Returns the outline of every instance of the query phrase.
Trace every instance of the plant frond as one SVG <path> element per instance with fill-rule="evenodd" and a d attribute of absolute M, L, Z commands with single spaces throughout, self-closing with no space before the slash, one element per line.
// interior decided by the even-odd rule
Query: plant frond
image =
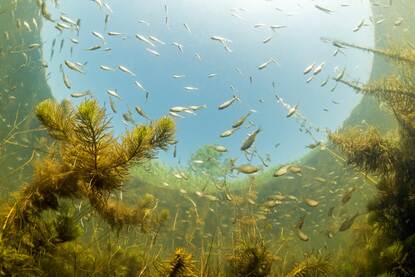
<path fill-rule="evenodd" d="M 397 158 L 398 146 L 395 142 L 390 139 L 386 139 L 381 136 L 376 129 L 371 127 L 366 130 L 362 130 L 357 128 L 347 128 L 338 132 L 329 134 L 329 138 L 335 145 L 339 147 L 342 152 L 346 154 L 348 163 L 359 167 L 367 171 L 383 174 L 387 174 L 394 165 Z"/>
<path fill-rule="evenodd" d="M 411 99 L 415 100 L 414 90 L 408 88 L 408 86 L 401 81 L 401 80 L 394 76 L 390 76 L 390 77 L 379 80 L 366 85 L 360 83 L 356 81 L 350 81 L 341 79 L 337 81 L 344 84 L 345 84 L 359 93 L 371 95 L 376 97 L 382 100 L 387 100 L 394 97 L 407 97 Z"/>
<path fill-rule="evenodd" d="M 175 132 L 175 125 L 174 121 L 170 118 L 166 117 L 164 117 L 160 119 L 151 124 L 153 131 L 152 146 L 159 149 L 165 150 L 169 144 L 173 141 Z"/>
<path fill-rule="evenodd" d="M 44 101 L 37 105 L 36 110 L 36 115 L 42 124 L 46 127 L 49 134 L 55 139 L 64 141 L 68 139 L 69 133 L 73 124 L 72 115 L 71 117 L 72 109 L 71 104 L 64 100 L 60 105 L 53 100 L 48 99 Z"/>
<path fill-rule="evenodd" d="M 408 48 L 398 49 L 380 49 L 361 46 L 359 45 L 338 40 L 325 39 L 325 40 L 330 41 L 335 45 L 339 45 L 344 47 L 348 47 L 373 53 L 387 58 L 399 63 L 408 63 L 414 65 L 415 65 L 415 49 Z"/>
<path fill-rule="evenodd" d="M 132 162 L 135 163 L 145 161 L 154 157 L 154 152 L 158 149 L 166 149 L 169 143 L 174 139 L 175 127 L 174 121 L 166 117 L 154 122 L 149 126 L 137 126 L 131 131 L 126 133 L 122 139 L 122 142 L 120 146 L 121 152 L 119 158 L 120 162 L 119 163 L 120 166 L 124 164 Z"/>

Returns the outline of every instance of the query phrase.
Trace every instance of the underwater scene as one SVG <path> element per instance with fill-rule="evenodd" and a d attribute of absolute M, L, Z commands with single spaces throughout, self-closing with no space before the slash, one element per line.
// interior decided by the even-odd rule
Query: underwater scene
<path fill-rule="evenodd" d="M 415 276 L 415 0 L 197 0 L 0 0 L 0 276 L 240 276 L 252 277 L 263 276 Z"/>

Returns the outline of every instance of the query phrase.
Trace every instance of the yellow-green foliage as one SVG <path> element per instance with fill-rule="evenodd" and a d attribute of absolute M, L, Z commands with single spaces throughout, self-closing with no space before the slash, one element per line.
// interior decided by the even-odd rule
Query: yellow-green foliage
<path fill-rule="evenodd" d="M 84 247 L 80 244 L 65 244 L 59 245 L 55 254 L 50 257 L 45 257 L 42 261 L 42 267 L 48 270 L 46 276 L 60 276 L 64 277 L 81 276 L 99 276 L 103 277 L 110 276 L 137 277 L 144 267 L 142 260 L 141 253 L 135 249 L 124 249 L 108 241 L 108 246 L 106 251 L 97 251 L 96 249 L 88 247 Z"/>
<path fill-rule="evenodd" d="M 246 245 L 241 245 L 240 248 L 234 250 L 234 254 L 228 258 L 229 269 L 228 270 L 229 276 L 241 276 L 239 277 L 247 276 L 258 277 L 265 276 L 269 276 L 273 260 L 273 256 L 266 248 L 261 242 L 257 244 L 252 246 Z"/>
<path fill-rule="evenodd" d="M 192 259 L 192 255 L 188 254 L 184 249 L 180 248 L 175 251 L 173 256 L 170 260 L 166 262 L 161 273 L 161 276 L 178 277 L 194 277 L 199 276 L 197 273 L 194 262 Z"/>
<path fill-rule="evenodd" d="M 51 137 L 57 142 L 50 148 L 49 155 L 36 163 L 32 182 L 24 186 L 16 196 L 15 201 L 5 208 L 0 223 L 1 237 L 6 245 L 12 246 L 31 254 L 43 255 L 53 250 L 57 244 L 76 238 L 77 232 L 71 218 L 61 215 L 53 221 L 49 221 L 42 217 L 43 212 L 49 210 L 58 210 L 61 199 L 86 199 L 94 210 L 113 227 L 119 229 L 126 225 L 136 225 L 143 224 L 150 218 L 149 214 L 155 206 L 148 201 L 131 208 L 109 199 L 110 194 L 121 189 L 123 183 L 129 175 L 129 170 L 132 165 L 147 161 L 155 156 L 155 151 L 159 149 L 166 149 L 174 138 L 175 126 L 173 121 L 168 118 L 162 118 L 148 125 L 138 125 L 119 139 L 113 136 L 109 120 L 106 115 L 105 109 L 101 108 L 95 100 L 85 100 L 76 110 L 67 100 L 59 104 L 52 100 L 42 101 L 37 107 L 36 114 L 40 121 L 46 128 Z"/>
<path fill-rule="evenodd" d="M 39 271 L 33 257 L 27 254 L 19 253 L 16 249 L 4 246 L 2 242 L 0 242 L 0 276 L 12 276 L 9 274 L 14 274 L 14 276 L 29 276 L 27 275 L 38 273 Z"/>
<path fill-rule="evenodd" d="M 311 254 L 306 254 L 304 259 L 300 262 L 295 265 L 292 269 L 285 277 L 291 277 L 322 276 L 333 276 L 329 274 L 331 274 L 333 269 L 329 261 L 328 257 L 317 253 L 309 253 Z"/>
<path fill-rule="evenodd" d="M 415 272 L 415 255 L 413 243 L 413 239 L 415 232 L 415 111 L 415 49 L 398 49 L 386 50 L 368 49 L 348 44 L 343 44 L 373 52 L 392 60 L 399 73 L 365 85 L 354 82 L 339 80 L 361 93 L 373 95 L 391 111 L 399 124 L 399 128 L 384 137 L 374 128 L 363 129 L 351 128 L 339 131 L 330 135 L 330 139 L 346 156 L 348 162 L 355 165 L 369 173 L 373 173 L 380 176 L 377 186 L 378 196 L 368 204 L 369 215 L 367 220 L 371 226 L 373 236 L 364 246 L 367 251 L 367 263 L 362 270 L 370 275 L 387 274 L 391 273 L 398 276 L 413 276 Z"/>
<path fill-rule="evenodd" d="M 397 142 L 392 139 L 394 138 L 383 138 L 375 128 L 361 129 L 350 127 L 343 130 L 339 133 L 334 133 L 329 135 L 331 141 L 340 147 L 343 153 L 347 155 L 349 164 L 360 166 L 366 170 L 382 174 L 389 171 L 394 165 L 399 158 L 398 146 Z"/>

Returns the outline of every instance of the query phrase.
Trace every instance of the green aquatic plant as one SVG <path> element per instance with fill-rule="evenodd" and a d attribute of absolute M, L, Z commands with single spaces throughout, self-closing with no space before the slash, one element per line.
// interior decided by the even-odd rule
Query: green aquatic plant
<path fill-rule="evenodd" d="M 250 276 L 254 277 L 269 276 L 271 269 L 273 261 L 273 257 L 271 253 L 266 248 L 263 243 L 257 243 L 253 245 L 243 244 L 239 246 L 235 249 L 233 254 L 228 258 L 228 270 L 229 276 Z"/>
<path fill-rule="evenodd" d="M 392 61 L 396 68 L 396 74 L 364 85 L 354 82 L 343 80 L 337 80 L 357 90 L 357 92 L 374 96 L 389 109 L 398 123 L 398 128 L 383 135 L 372 127 L 364 128 L 347 128 L 328 135 L 330 139 L 346 156 L 347 162 L 363 170 L 368 174 L 373 174 L 377 176 L 377 196 L 368 205 L 368 222 L 371 226 L 373 237 L 367 247 L 368 263 L 362 271 L 369 272 L 373 275 L 390 273 L 399 276 L 411 276 L 415 274 L 415 255 L 413 239 L 415 232 L 415 94 L 415 49 L 392 49 L 388 50 L 370 49 L 340 42 L 339 43 L 344 45 L 366 50 L 382 56 Z"/>
<path fill-rule="evenodd" d="M 330 276 L 330 273 L 332 273 L 333 269 L 328 256 L 313 252 L 305 255 L 305 258 L 300 262 L 296 263 L 289 273 L 285 277 L 292 277 L 319 276 Z"/>
<path fill-rule="evenodd" d="M 73 210 L 68 207 L 68 205 L 61 205 L 59 208 L 58 213 L 56 217 L 53 222 L 53 226 L 56 233 L 56 240 L 62 242 L 72 241 L 79 237 L 82 233 L 82 229 L 79 223 L 76 219 L 76 217 Z"/>
<path fill-rule="evenodd" d="M 61 201 L 65 199 L 78 200 L 87 200 L 93 210 L 112 227 L 118 230 L 125 226 L 132 225 L 145 225 L 157 205 L 149 206 L 155 201 L 145 201 L 145 203 L 138 203 L 136 207 L 129 207 L 110 198 L 111 194 L 122 189 L 123 183 L 129 175 L 129 169 L 133 166 L 154 158 L 157 149 L 166 149 L 173 139 L 175 127 L 173 121 L 168 118 L 162 118 L 148 125 L 138 125 L 118 139 L 112 135 L 110 121 L 106 115 L 105 109 L 101 108 L 96 101 L 91 99 L 85 101 L 75 108 L 68 101 L 64 101 L 60 104 L 52 100 L 45 100 L 36 107 L 36 115 L 55 142 L 51 147 L 48 155 L 36 162 L 32 181 L 24 186 L 20 192 L 16 194 L 14 202 L 4 208 L 0 226 L 0 237 L 5 246 L 17 249 L 22 253 L 40 257 L 52 252 L 58 244 L 75 239 L 78 234 L 72 218 L 66 215 L 58 215 L 55 220 L 49 220 L 43 215 L 47 211 L 58 211 L 61 206 Z"/>
<path fill-rule="evenodd" d="M 14 276 L 21 276 L 39 273 L 40 271 L 34 260 L 30 255 L 21 253 L 16 249 L 10 247 L 4 246 L 2 242 L 0 244 L 0 276 Z"/>
<path fill-rule="evenodd" d="M 123 247 L 110 238 L 105 245 L 104 249 L 98 249 L 89 245 L 85 245 L 81 243 L 72 243 L 62 244 L 58 246 L 53 256 L 45 257 L 41 262 L 43 269 L 46 269 L 42 276 L 63 276 L 67 277 L 78 276 L 119 276 L 132 277 L 139 276 L 144 267 L 142 260 L 142 252 L 135 248 Z"/>
<path fill-rule="evenodd" d="M 178 277 L 194 277 L 198 276 L 194 262 L 192 259 L 192 255 L 188 254 L 184 249 L 178 248 L 175 252 L 171 259 L 163 264 L 161 272 L 161 276 Z"/>

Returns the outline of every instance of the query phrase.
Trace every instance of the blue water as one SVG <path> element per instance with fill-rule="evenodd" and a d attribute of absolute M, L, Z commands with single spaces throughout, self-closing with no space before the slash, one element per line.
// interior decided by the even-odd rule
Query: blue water
<path fill-rule="evenodd" d="M 117 89 L 123 100 L 117 101 L 118 113 L 112 115 L 115 133 L 132 127 L 122 123 L 122 114 L 130 108 L 137 122 L 147 122 L 133 111 L 138 104 L 153 120 L 167 114 L 171 106 L 207 105 L 207 109 L 199 110 L 196 115 L 183 114 L 186 118 L 177 120 L 178 159 L 173 159 L 171 150 L 160 155 L 161 159 L 171 165 L 179 161 L 186 162 L 192 153 L 205 144 L 220 144 L 229 148 L 231 157 L 239 157 L 238 162 L 243 162 L 244 158 L 239 149 L 247 134 L 259 127 L 262 131 L 258 136 L 254 146 L 261 155 L 269 154 L 275 164 L 300 158 L 307 150 L 304 146 L 313 142 L 309 135 L 299 132 L 299 125 L 294 118 L 286 118 L 287 110 L 275 100 L 275 92 L 291 105 L 299 104 L 299 110 L 313 125 L 333 130 L 339 126 L 359 101 L 360 97 L 344 86 L 339 85 L 335 91 L 331 92 L 335 83 L 332 79 L 323 89 L 319 84 L 330 76 L 335 76 L 335 68 L 346 68 L 346 77 L 364 82 L 368 80 L 373 57 L 366 53 L 345 49 L 345 55 L 340 53 L 333 57 L 334 47 L 321 41 L 320 37 L 331 37 L 372 47 L 374 43 L 373 27 L 369 24 L 357 32 L 353 32 L 351 26 L 356 26 L 363 18 L 368 24 L 371 13 L 368 1 L 349 0 L 351 7 L 341 7 L 342 1 L 321 0 L 317 1 L 301 0 L 293 1 L 205 0 L 136 1 L 119 0 L 109 1 L 113 14 L 91 1 L 61 1 L 60 9 L 73 19 L 81 18 L 80 45 L 75 45 L 68 39 L 76 37 L 76 32 L 67 29 L 61 35 L 49 22 L 43 28 L 44 58 L 49 61 L 50 85 L 57 99 L 70 98 L 70 92 L 91 90 L 96 98 L 107 106 L 109 111 L 107 89 Z M 231 128 L 231 124 L 250 109 L 258 111 L 250 117 L 257 127 L 247 128 L 243 127 L 229 138 L 219 138 L 222 132 Z M 72 83 L 72 90 L 65 89 L 59 67 L 64 60 L 87 62 L 84 75 L 64 68 Z M 147 36 L 152 34 L 166 43 L 153 48 L 161 54 L 159 58 L 145 51 L 148 46 L 134 37 L 136 33 Z M 302 70 L 312 63 L 318 65 L 323 62 L 327 63 L 322 72 L 308 84 Z M 83 50 L 101 42 L 90 33 L 95 30 L 105 35 L 107 43 L 103 47 L 112 47 L 111 52 Z M 115 68 L 122 64 L 137 74 L 134 78 L 120 71 L 106 72 L 99 69 L 100 64 Z M 230 98 L 236 93 L 242 100 L 225 110 L 218 111 L 217 106 Z M 215 34 L 231 40 L 232 53 L 227 52 L 221 44 L 209 38 Z M 274 32 L 268 27 L 253 28 L 258 23 L 288 26 Z M 149 100 L 145 102 L 145 94 L 134 86 L 136 79 L 149 91 Z M 260 71 L 256 67 L 273 57 L 280 65 L 272 64 Z M 127 39 L 106 36 L 107 31 L 128 33 Z M 315 8 L 316 4 L 335 10 L 333 14 L 327 14 Z M 57 38 L 54 60 L 49 59 L 53 38 Z M 110 14 L 109 27 L 105 30 L 104 19 L 106 14 Z M 173 42 L 182 43 L 184 54 L 180 53 Z M 185 86 L 197 86 L 199 91 L 187 92 Z M 64 37 L 65 41 L 63 51 L 59 55 L 59 43 Z M 187 75 L 182 79 L 173 79 L 172 74 Z M 265 45 L 262 41 L 273 34 L 273 39 Z M 325 137 L 324 132 L 316 135 L 319 140 Z M 146 20 L 151 25 L 141 24 L 137 20 Z M 212 79 L 206 76 L 212 73 L 219 74 Z M 60 16 L 50 7 L 55 19 Z M 195 53 L 201 54 L 201 62 L 196 58 Z M 191 29 L 191 33 L 183 26 L 184 22 Z M 168 26 L 164 23 L 168 15 Z M 70 47 L 74 48 L 70 58 Z M 74 99 L 75 104 L 82 100 Z M 333 105 L 332 100 L 340 103 Z M 251 85 L 250 76 L 254 79 Z"/>

